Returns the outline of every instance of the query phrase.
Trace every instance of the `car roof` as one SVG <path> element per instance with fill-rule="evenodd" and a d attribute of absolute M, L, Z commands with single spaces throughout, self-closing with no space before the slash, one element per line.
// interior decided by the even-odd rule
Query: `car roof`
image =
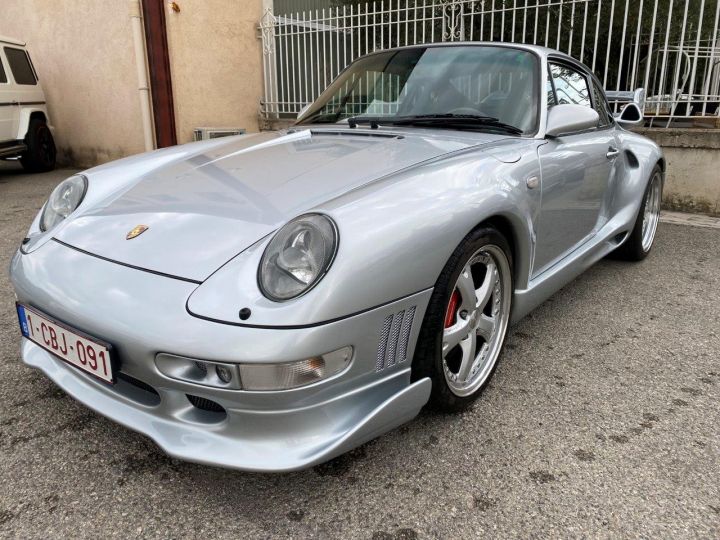
<path fill-rule="evenodd" d="M 0 43 L 12 44 L 13 45 L 21 46 L 25 47 L 26 43 L 12 38 L 0 35 Z"/>
<path fill-rule="evenodd" d="M 391 50 L 401 50 L 419 48 L 432 48 L 462 46 L 486 46 L 511 48 L 528 51 L 536 54 L 541 57 L 550 57 L 564 60 L 585 68 L 589 72 L 591 71 L 583 63 L 569 55 L 560 51 L 550 48 L 542 46 L 529 44 L 509 42 L 477 41 L 456 41 L 452 42 L 432 43 L 411 45 L 376 51 L 367 56 Z"/>
<path fill-rule="evenodd" d="M 557 54 L 564 54 L 547 47 L 536 45 L 520 43 L 510 42 L 482 41 L 454 41 L 452 42 L 445 42 L 422 44 L 409 46 L 410 48 L 415 47 L 434 47 L 457 46 L 484 46 L 505 47 L 521 49 L 532 51 L 542 55 Z"/>
<path fill-rule="evenodd" d="M 562 56 L 572 59 L 572 57 L 566 54 L 554 49 L 542 46 L 522 43 L 512 42 L 480 41 L 453 41 L 451 42 L 443 42 L 408 45 L 384 50 L 410 49 L 415 48 L 430 48 L 460 46 L 481 46 L 504 47 L 531 51 L 543 56 Z"/>

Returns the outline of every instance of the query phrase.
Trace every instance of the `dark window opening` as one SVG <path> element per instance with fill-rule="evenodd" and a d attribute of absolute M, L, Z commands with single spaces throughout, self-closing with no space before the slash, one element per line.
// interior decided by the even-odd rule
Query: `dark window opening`
<path fill-rule="evenodd" d="M 596 82 L 593 86 L 593 100 L 595 105 L 595 109 L 598 113 L 600 118 L 599 123 L 599 127 L 605 127 L 611 125 L 613 122 L 611 113 L 603 92 Z"/>
<path fill-rule="evenodd" d="M 16 83 L 20 85 L 33 85 L 37 84 L 37 80 L 28 56 L 24 50 L 9 47 L 5 47 L 4 50 L 12 73 Z"/>

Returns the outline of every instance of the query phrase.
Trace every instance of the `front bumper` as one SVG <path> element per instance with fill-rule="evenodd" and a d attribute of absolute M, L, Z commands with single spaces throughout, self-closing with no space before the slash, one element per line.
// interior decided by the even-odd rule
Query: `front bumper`
<path fill-rule="evenodd" d="M 252 471 L 291 471 L 321 463 L 412 419 L 429 399 L 430 382 L 427 378 L 410 384 L 410 360 L 431 290 L 425 291 L 369 311 L 324 325 L 297 329 L 266 329 L 232 326 L 199 319 L 189 314 L 184 305 L 197 285 L 108 262 L 50 241 L 30 255 L 15 254 L 11 266 L 11 278 L 20 302 L 29 304 L 62 322 L 114 345 L 120 374 L 127 375 L 113 387 L 94 379 L 23 338 L 21 352 L 24 362 L 45 372 L 61 388 L 82 403 L 113 420 L 150 437 L 168 454 L 185 460 Z M 282 362 L 298 360 L 347 346 L 354 346 L 354 358 L 348 370 L 333 379 L 293 390 L 265 392 L 219 389 L 168 378 L 157 370 L 154 357 L 161 352 L 216 362 Z M 402 311 L 407 312 L 415 311 L 405 360 L 377 371 L 378 344 L 387 339 L 386 320 Z M 225 409 L 221 414 L 195 406 L 188 396 L 211 400 Z"/>

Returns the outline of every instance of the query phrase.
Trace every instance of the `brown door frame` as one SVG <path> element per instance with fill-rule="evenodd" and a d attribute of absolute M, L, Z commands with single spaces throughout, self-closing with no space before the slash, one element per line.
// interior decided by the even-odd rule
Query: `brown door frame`
<path fill-rule="evenodd" d="M 173 95 L 165 14 L 165 4 L 163 0 L 141 0 L 148 61 L 151 96 L 152 100 L 156 142 L 157 147 L 161 148 L 177 144 L 177 139 Z"/>

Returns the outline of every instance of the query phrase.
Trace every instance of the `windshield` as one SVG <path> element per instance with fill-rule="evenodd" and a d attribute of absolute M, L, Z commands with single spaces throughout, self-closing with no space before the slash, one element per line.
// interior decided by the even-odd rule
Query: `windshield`
<path fill-rule="evenodd" d="M 495 124 L 487 123 L 487 130 L 502 124 L 518 128 L 518 132 L 529 134 L 536 132 L 538 103 L 537 96 L 537 57 L 530 52 L 506 47 L 482 46 L 447 46 L 443 47 L 422 47 L 377 53 L 357 60 L 332 83 L 300 119 L 299 124 L 340 122 L 352 118 L 370 117 L 384 119 L 437 116 L 450 116 L 479 117 L 496 120 Z"/>

